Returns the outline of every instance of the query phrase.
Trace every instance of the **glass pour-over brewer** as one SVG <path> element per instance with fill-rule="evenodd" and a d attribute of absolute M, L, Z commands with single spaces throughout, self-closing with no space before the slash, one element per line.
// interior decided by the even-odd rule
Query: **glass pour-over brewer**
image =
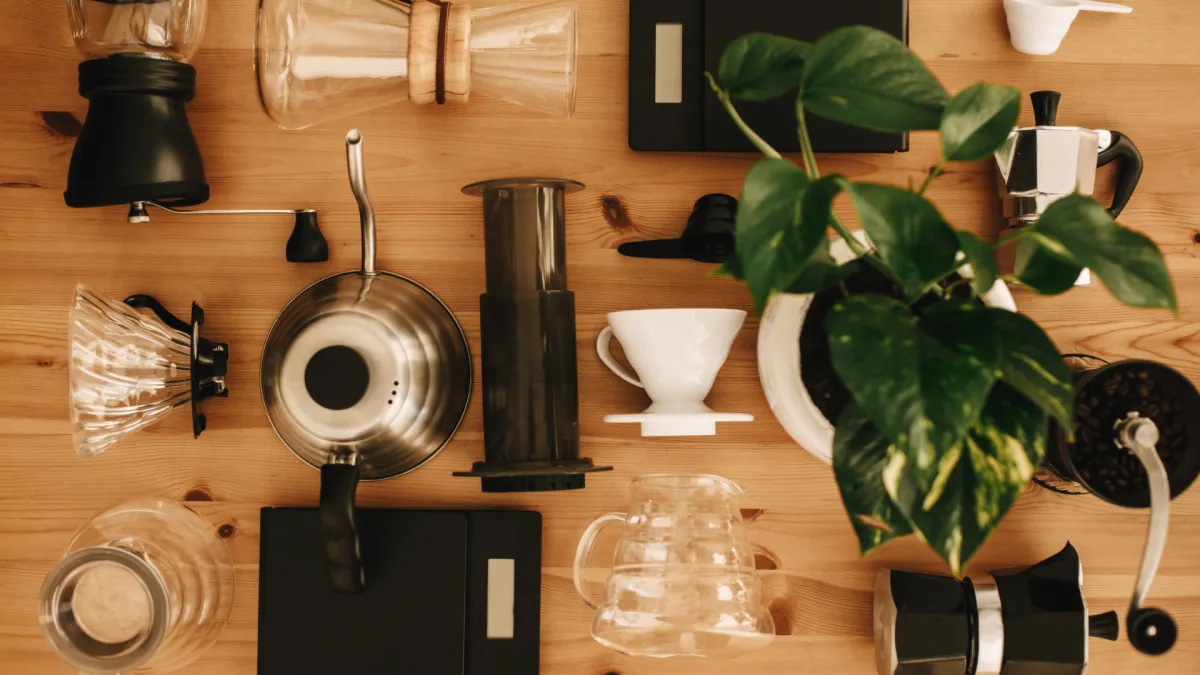
<path fill-rule="evenodd" d="M 474 93 L 563 117 L 571 116 L 575 98 L 577 42 L 576 37 L 576 0 L 545 0 L 472 9 L 468 3 L 439 0 L 261 0 L 258 14 L 255 53 L 259 93 L 265 112 L 284 129 L 300 129 L 405 99 L 414 104 L 466 103 Z"/>

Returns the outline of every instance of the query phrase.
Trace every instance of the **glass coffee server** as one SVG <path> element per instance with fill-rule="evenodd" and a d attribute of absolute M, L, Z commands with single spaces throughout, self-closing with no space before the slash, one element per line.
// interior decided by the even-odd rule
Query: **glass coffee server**
<path fill-rule="evenodd" d="M 213 526 L 199 514 L 175 501 L 151 498 L 127 502 L 98 514 L 76 534 L 63 556 L 46 577 L 39 597 L 39 619 L 42 631 L 54 652 L 67 664 L 84 673 L 98 675 L 169 672 L 188 665 L 216 640 L 229 619 L 234 587 L 233 564 L 228 550 Z"/>

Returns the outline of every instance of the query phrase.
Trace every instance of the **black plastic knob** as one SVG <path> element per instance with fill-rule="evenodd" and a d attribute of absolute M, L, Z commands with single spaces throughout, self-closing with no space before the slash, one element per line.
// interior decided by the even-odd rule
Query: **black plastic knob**
<path fill-rule="evenodd" d="M 1127 634 L 1134 647 L 1143 653 L 1150 655 L 1161 655 L 1170 650 L 1177 640 L 1177 627 L 1175 622 L 1165 611 L 1150 607 L 1146 607 L 1135 610 L 1131 610 L 1127 618 Z"/>
<path fill-rule="evenodd" d="M 1059 105 L 1061 94 L 1056 91 L 1043 90 L 1031 93 L 1030 97 L 1035 118 L 1035 124 L 1038 126 L 1054 126 L 1056 123 L 1057 109 Z"/>
<path fill-rule="evenodd" d="M 319 228 L 316 211 L 305 209 L 296 212 L 294 229 L 286 244 L 286 259 L 290 262 L 323 262 L 329 259 L 329 251 L 327 242 Z"/>
<path fill-rule="evenodd" d="M 1115 641 L 1119 638 L 1120 632 L 1120 624 L 1119 617 L 1116 611 L 1109 611 L 1104 613 L 1090 616 L 1088 624 L 1089 636 Z"/>

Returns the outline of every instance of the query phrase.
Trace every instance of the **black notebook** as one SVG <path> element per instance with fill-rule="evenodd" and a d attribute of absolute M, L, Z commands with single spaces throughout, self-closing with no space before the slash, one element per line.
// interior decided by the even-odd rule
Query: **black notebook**
<path fill-rule="evenodd" d="M 359 509 L 358 520 L 367 591 L 358 595 L 338 594 L 330 586 L 316 508 L 266 508 L 261 513 L 258 675 L 537 675 L 540 642 L 541 518 L 539 513 L 486 511 L 415 511 L 391 509 Z"/>
<path fill-rule="evenodd" d="M 810 42 L 839 26 L 866 25 L 885 31 L 907 43 L 907 0 L 630 0 L 629 143 L 633 150 L 687 151 L 755 151 L 708 87 L 703 75 L 705 70 L 716 75 L 722 50 L 736 38 L 749 32 L 769 32 Z M 907 151 L 908 134 L 885 134 L 842 125 L 809 114 L 806 119 L 816 152 L 886 152 Z M 783 152 L 799 151 L 793 93 L 769 102 L 735 102 L 741 117 L 772 146 Z M 677 63 L 665 58 L 660 40 L 673 35 L 680 41 L 681 57 Z M 679 70 L 679 87 L 671 87 L 658 70 L 669 64 Z"/>

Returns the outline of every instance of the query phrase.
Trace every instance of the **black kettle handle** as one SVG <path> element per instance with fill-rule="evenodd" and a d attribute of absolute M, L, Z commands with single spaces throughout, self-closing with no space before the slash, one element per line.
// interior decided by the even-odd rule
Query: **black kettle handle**
<path fill-rule="evenodd" d="M 1115 218 L 1119 215 L 1130 199 L 1139 181 L 1143 171 L 1143 158 L 1140 152 L 1128 136 L 1116 131 L 1111 131 L 1111 141 L 1108 147 L 1099 152 L 1097 166 L 1103 166 L 1117 159 L 1121 160 L 1114 192 L 1113 202 L 1109 209 L 1110 214 Z"/>
<path fill-rule="evenodd" d="M 321 467 L 321 483 L 319 511 L 321 531 L 329 569 L 331 582 L 335 591 L 348 594 L 362 593 L 365 589 L 365 579 L 361 556 L 355 509 L 355 496 L 361 468 L 355 463 L 327 463 Z"/>

